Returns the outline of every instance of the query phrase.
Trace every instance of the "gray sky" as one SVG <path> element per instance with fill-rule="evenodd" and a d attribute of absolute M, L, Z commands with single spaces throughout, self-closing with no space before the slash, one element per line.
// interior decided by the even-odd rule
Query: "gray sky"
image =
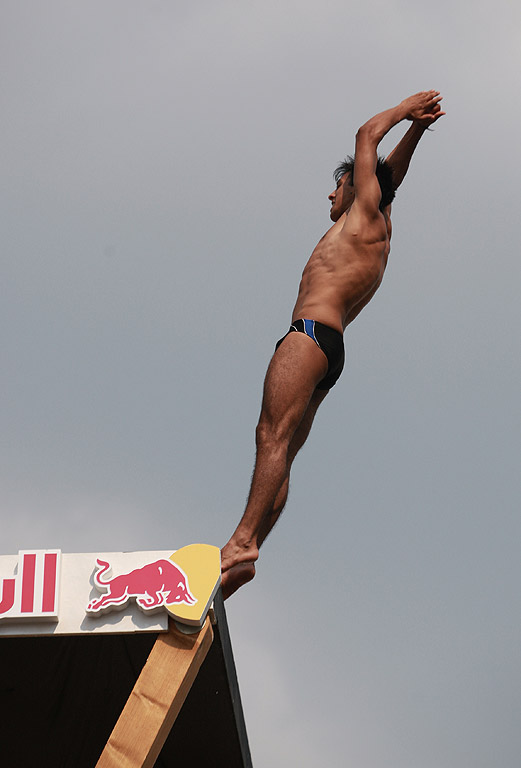
<path fill-rule="evenodd" d="M 447 114 L 422 141 L 394 207 L 393 245 L 386 278 L 377 296 L 346 333 L 346 371 L 320 410 L 310 441 L 295 464 L 290 500 L 284 517 L 262 551 L 257 579 L 226 603 L 255 767 L 344 768 L 520 768 L 520 669 L 519 364 L 519 163 L 516 155 L 520 118 L 519 3 L 371 1 L 354 6 L 334 0 L 193 3 L 123 0 L 80 2 L 4 0 L 0 10 L 2 333 L 2 554 L 30 547 L 60 547 L 66 552 L 172 549 L 197 541 L 223 545 L 243 511 L 254 455 L 254 436 L 264 372 L 276 341 L 287 329 L 302 267 L 329 223 L 327 197 L 336 163 L 353 150 L 355 131 L 367 118 L 421 89 L 439 88 Z M 383 142 L 387 153 L 407 127 L 401 124 Z"/>

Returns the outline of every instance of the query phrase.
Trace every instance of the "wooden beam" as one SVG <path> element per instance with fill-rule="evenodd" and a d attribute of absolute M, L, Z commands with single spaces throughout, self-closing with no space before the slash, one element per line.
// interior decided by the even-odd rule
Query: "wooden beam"
<path fill-rule="evenodd" d="M 208 616 L 199 633 L 187 635 L 179 631 L 171 621 L 168 633 L 159 635 L 124 708 L 98 761 L 96 768 L 153 768 L 165 741 L 180 710 L 213 640 L 213 631 Z"/>

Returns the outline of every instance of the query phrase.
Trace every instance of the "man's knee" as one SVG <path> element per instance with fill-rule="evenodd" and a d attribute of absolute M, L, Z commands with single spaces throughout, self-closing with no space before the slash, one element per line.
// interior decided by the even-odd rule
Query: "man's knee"
<path fill-rule="evenodd" d="M 256 442 L 257 448 L 262 447 L 271 446 L 274 450 L 278 449 L 287 452 L 290 442 L 295 430 L 289 419 L 285 418 L 275 422 L 270 419 L 262 413 L 259 422 L 256 428 Z"/>

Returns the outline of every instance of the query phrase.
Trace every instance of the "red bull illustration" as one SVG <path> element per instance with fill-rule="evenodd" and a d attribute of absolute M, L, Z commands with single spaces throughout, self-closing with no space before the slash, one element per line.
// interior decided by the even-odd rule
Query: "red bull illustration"
<path fill-rule="evenodd" d="M 146 612 L 153 611 L 167 605 L 178 605 L 183 604 L 191 606 L 198 602 L 190 590 L 187 577 L 184 571 L 170 560 L 166 559 L 160 559 L 124 574 L 111 578 L 102 578 L 103 574 L 108 574 L 111 567 L 107 561 L 97 559 L 97 569 L 93 580 L 98 591 L 107 591 L 100 598 L 91 600 L 86 609 L 87 613 L 94 614 L 113 608 L 124 608 L 131 598 L 135 598 L 136 604 Z"/>

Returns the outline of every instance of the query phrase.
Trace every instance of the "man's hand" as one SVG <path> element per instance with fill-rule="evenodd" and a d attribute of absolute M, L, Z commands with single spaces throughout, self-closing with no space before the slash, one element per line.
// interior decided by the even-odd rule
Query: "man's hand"
<path fill-rule="evenodd" d="M 402 101 L 401 106 L 406 110 L 406 119 L 413 121 L 417 123 L 424 128 L 428 128 L 437 120 L 446 113 L 441 110 L 440 104 L 442 97 L 438 91 L 431 90 L 418 93 Z"/>

